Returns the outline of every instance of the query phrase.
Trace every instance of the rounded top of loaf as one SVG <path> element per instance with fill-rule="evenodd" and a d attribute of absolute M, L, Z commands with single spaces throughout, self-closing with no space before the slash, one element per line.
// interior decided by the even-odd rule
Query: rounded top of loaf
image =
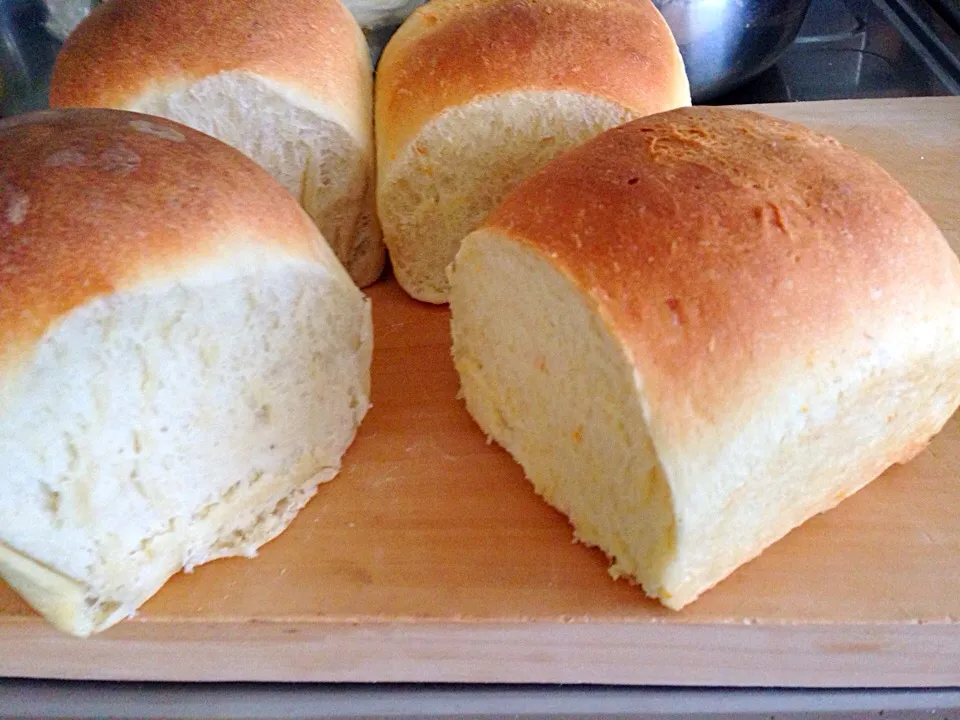
<path fill-rule="evenodd" d="M 600 97 L 645 115 L 691 103 L 689 87 L 680 53 L 667 24 L 650 0 L 433 0 L 417 9 L 395 33 L 383 51 L 377 68 L 376 105 L 378 144 L 383 161 L 392 160 L 430 119 L 447 109 L 469 103 L 473 98 L 514 91 L 563 91 Z"/>
<path fill-rule="evenodd" d="M 679 109 L 634 121 L 604 133 L 558 159 L 515 189 L 480 229 L 516 240 L 547 258 L 579 288 L 604 319 L 636 365 L 649 408 L 661 425 L 678 433 L 734 411 L 730 405 L 759 401 L 775 385 L 807 372 L 824 358 L 852 363 L 880 352 L 914 321 L 927 321 L 932 313 L 948 312 L 960 329 L 960 263 L 931 218 L 882 167 L 823 134 L 751 111 L 699 107 Z"/>
<path fill-rule="evenodd" d="M 346 283 L 350 280 L 297 202 L 265 171 L 237 151 L 208 136 L 168 120 L 122 111 L 95 109 L 40 111 L 0 121 L 0 344 L 0 373 L 9 369 L 60 318 L 85 303 L 120 291 L 187 278 L 216 280 L 217 273 L 240 273 L 272 258 L 287 258 L 322 264 Z"/>
<path fill-rule="evenodd" d="M 212 0 L 111 0 L 96 7 L 67 38 L 55 62 L 49 99 L 52 107 L 112 107 L 130 110 L 143 97 L 184 87 L 208 76 L 231 71 L 247 72 L 279 83 L 290 91 L 293 102 L 320 104 L 348 127 L 365 128 L 369 123 L 371 80 L 369 49 L 357 22 L 339 0 L 264 0 L 260 1 Z"/>

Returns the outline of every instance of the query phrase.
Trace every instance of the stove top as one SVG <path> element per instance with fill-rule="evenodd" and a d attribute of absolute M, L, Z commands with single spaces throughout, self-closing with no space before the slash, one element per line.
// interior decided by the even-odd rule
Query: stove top
<path fill-rule="evenodd" d="M 960 0 L 814 0 L 797 39 L 770 69 L 733 91 L 712 100 L 710 104 L 729 104 L 890 97 L 960 95 Z"/>

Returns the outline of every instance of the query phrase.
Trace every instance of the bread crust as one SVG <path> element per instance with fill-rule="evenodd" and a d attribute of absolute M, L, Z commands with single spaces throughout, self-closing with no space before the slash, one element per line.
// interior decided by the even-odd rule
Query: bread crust
<path fill-rule="evenodd" d="M 674 448 L 696 446 L 698 427 L 738 426 L 730 420 L 770 395 L 779 384 L 840 352 L 852 362 L 882 350 L 869 331 L 927 320 L 934 313 L 960 312 L 960 263 L 932 219 L 882 167 L 828 137 L 792 123 L 744 110 L 698 107 L 673 110 L 612 129 L 558 159 L 517 188 L 486 222 L 485 228 L 512 238 L 544 254 L 589 297 L 637 367 L 652 424 Z M 890 461 L 906 460 L 923 447 L 924 440 Z"/>
<path fill-rule="evenodd" d="M 231 256 L 251 248 L 324 264 L 346 282 L 350 280 L 306 213 L 268 173 L 237 151 L 212 138 L 170 120 L 122 111 L 99 109 L 74 109 L 37 112 L 0 121 L 0 264 L 0 374 L 8 370 L 61 317 L 92 299 L 220 263 L 230 265 Z"/>
<path fill-rule="evenodd" d="M 916 201 L 876 163 L 807 128 L 744 110 L 699 107 L 675 110 L 613 128 L 558 159 L 517 187 L 477 232 L 466 237 L 452 269 L 454 350 L 468 408 L 484 429 L 523 464 L 539 493 L 569 516 L 581 538 L 602 548 L 613 559 L 611 574 L 633 578 L 666 606 L 678 610 L 802 523 L 860 490 L 893 464 L 910 460 L 941 430 L 960 404 L 960 262 L 935 224 Z M 575 347 L 591 377 L 567 378 L 532 368 L 522 334 L 549 367 L 569 367 Z M 566 426 L 537 435 L 528 428 L 554 399 Z M 581 452 L 582 437 L 566 434 L 573 418 L 588 417 L 595 442 Z M 608 343 L 584 352 L 568 334 L 573 326 L 578 338 L 597 332 Z M 602 436 L 618 440 L 627 459 L 606 464 Z M 650 513 L 649 488 L 667 486 L 667 504 Z M 570 464 L 556 468 L 540 460 L 569 450 Z M 656 536 L 640 535 L 633 528 L 650 529 L 652 517 L 660 523 Z M 550 304 L 569 292 L 580 304 Z M 608 415 L 582 411 L 593 402 Z M 593 323 L 575 317 L 583 305 Z"/>
<path fill-rule="evenodd" d="M 190 84 L 206 76 L 228 71 L 243 71 L 283 83 L 314 102 L 326 104 L 362 146 L 370 145 L 372 89 L 369 51 L 359 25 L 339 0 L 271 0 L 264 2 L 225 0 L 194 0 L 178 2 L 163 0 L 114 0 L 96 7 L 66 40 L 56 60 L 51 82 L 50 101 L 52 107 L 106 107 L 129 108 L 131 103 L 155 89 Z"/>
<path fill-rule="evenodd" d="M 378 157 L 381 173 L 429 120 L 448 108 L 464 104 L 476 97 L 516 90 L 561 90 L 599 96 L 645 115 L 690 103 L 689 87 L 679 51 L 665 20 L 648 0 L 434 0 L 418 8 L 393 35 L 378 63 L 375 107 Z"/>

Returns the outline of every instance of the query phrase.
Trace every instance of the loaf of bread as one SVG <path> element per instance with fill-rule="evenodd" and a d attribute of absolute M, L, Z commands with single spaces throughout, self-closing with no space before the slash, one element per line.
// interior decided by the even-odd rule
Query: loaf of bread
<path fill-rule="evenodd" d="M 368 407 L 372 339 L 370 306 L 301 208 L 265 171 L 236 151 L 210 137 L 163 119 L 114 110 L 76 109 L 27 114 L 0 122 L 0 519 L 0 575 L 57 628 L 81 636 L 102 630 L 130 615 L 175 572 L 222 556 L 250 555 L 285 528 L 322 482 L 332 479 Z"/>
<path fill-rule="evenodd" d="M 239 149 L 270 172 L 303 206 L 360 287 L 377 280 L 386 257 L 375 212 L 372 77 L 368 48 L 358 24 L 339 0 L 262 0 L 254 3 L 223 0 L 113 0 L 95 8 L 66 41 L 55 63 L 49 98 L 52 107 L 104 107 L 136 111 L 170 118 L 211 135 Z"/>
<path fill-rule="evenodd" d="M 690 93 L 681 57 L 667 25 L 649 0 L 435 0 L 417 9 L 391 38 L 377 66 L 376 125 L 378 167 L 377 207 L 397 280 L 412 297 L 435 303 L 447 302 L 449 288 L 445 272 L 464 236 L 478 226 L 513 186 L 558 155 L 606 129 L 636 117 L 690 104 Z"/>
<path fill-rule="evenodd" d="M 608 131 L 552 163 L 514 191 L 481 227 L 465 239 L 451 269 L 453 351 L 468 409 L 481 427 L 520 462 L 539 495 L 570 517 L 578 538 L 607 552 L 614 576 L 628 576 L 669 608 L 679 609 L 811 516 L 831 508 L 895 464 L 910 460 L 939 431 L 960 403 L 960 263 L 929 216 L 882 168 L 833 140 L 797 125 L 742 110 L 694 108 L 671 111 Z"/>

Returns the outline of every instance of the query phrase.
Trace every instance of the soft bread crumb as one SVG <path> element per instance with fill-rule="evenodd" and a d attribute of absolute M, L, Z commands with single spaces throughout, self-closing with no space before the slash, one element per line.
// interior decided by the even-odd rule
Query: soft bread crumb
<path fill-rule="evenodd" d="M 371 330 L 368 304 L 356 292 L 310 264 L 262 261 L 255 276 L 210 277 L 96 301 L 68 316 L 38 347 L 34 361 L 20 377 L 14 402 L 6 407 L 0 433 L 0 474 L 6 479 L 5 495 L 18 498 L 17 505 L 0 504 L 0 531 L 8 547 L 24 559 L 20 592 L 43 611 L 45 582 L 35 577 L 53 572 L 81 590 L 82 604 L 52 611 L 49 619 L 66 631 L 85 636 L 129 616 L 175 572 L 230 554 L 254 557 L 258 547 L 283 531 L 320 483 L 332 478 L 368 407 Z"/>
<path fill-rule="evenodd" d="M 375 190 L 371 149 L 352 136 L 336 119 L 295 103 L 289 94 L 268 80 L 249 73 L 236 71 L 211 75 L 185 87 L 156 91 L 137 100 L 128 109 L 172 119 L 217 138 L 242 152 L 270 172 L 304 207 L 355 281 L 362 287 L 376 280 L 383 267 L 384 255 L 379 226 L 373 210 Z M 141 121 L 138 131 L 158 133 Z M 163 125 L 161 138 L 172 139 L 169 128 Z"/>
<path fill-rule="evenodd" d="M 572 518 L 578 541 L 604 549 L 615 561 L 611 574 L 637 577 L 650 594 L 655 593 L 662 570 L 675 556 L 675 520 L 670 489 L 659 470 L 652 442 L 647 434 L 633 369 L 585 301 L 545 258 L 483 231 L 472 234 L 461 250 L 452 271 L 453 354 L 467 408 L 484 431 L 513 454 L 542 498 Z M 537 358 L 546 358 L 545 370 L 540 369 Z M 620 509 L 627 502 L 629 513 Z"/>
<path fill-rule="evenodd" d="M 479 98 L 465 105 L 448 109 L 424 126 L 410 146 L 395 159 L 384 160 L 377 198 L 380 218 L 396 277 L 405 290 L 417 299 L 433 303 L 447 303 L 449 287 L 445 270 L 453 259 L 463 237 L 478 226 L 516 184 L 544 166 L 551 159 L 604 130 L 632 119 L 631 111 L 598 97 L 563 91 L 546 92 L 516 91 Z"/>

